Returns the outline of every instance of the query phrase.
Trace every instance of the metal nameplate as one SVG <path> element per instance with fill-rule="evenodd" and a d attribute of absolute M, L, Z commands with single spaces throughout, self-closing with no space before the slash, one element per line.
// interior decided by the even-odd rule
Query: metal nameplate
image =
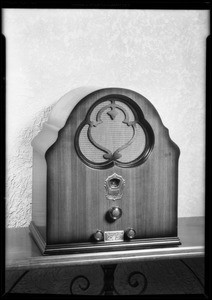
<path fill-rule="evenodd" d="M 105 231 L 104 234 L 104 241 L 107 242 L 115 242 L 124 241 L 124 230 L 120 230 L 122 231 Z"/>

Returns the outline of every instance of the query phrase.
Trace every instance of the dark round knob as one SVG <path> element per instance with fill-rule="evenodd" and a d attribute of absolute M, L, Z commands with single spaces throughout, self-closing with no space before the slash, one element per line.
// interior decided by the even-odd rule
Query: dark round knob
<path fill-rule="evenodd" d="M 133 239 L 135 237 L 136 233 L 136 231 L 132 228 L 128 228 L 125 232 L 126 237 L 129 239 Z"/>
<path fill-rule="evenodd" d="M 103 232 L 101 230 L 97 230 L 93 235 L 95 240 L 98 241 L 104 240 L 103 239 Z"/>
<path fill-rule="evenodd" d="M 111 209 L 110 207 L 109 214 L 111 218 L 111 219 L 116 220 L 120 218 L 122 214 L 122 212 L 121 208 L 117 207 L 112 207 Z"/>

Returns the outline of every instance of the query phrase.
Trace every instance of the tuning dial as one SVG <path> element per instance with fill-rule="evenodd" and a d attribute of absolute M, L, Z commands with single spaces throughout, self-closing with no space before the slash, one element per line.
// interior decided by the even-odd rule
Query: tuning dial
<path fill-rule="evenodd" d="M 121 208 L 117 207 L 113 207 L 109 209 L 109 215 L 111 219 L 115 220 L 119 219 L 122 215 L 122 211 Z"/>
<path fill-rule="evenodd" d="M 93 236 L 96 241 L 100 241 L 104 239 L 103 238 L 104 236 L 102 231 L 101 230 L 97 230 L 93 235 Z"/>
<path fill-rule="evenodd" d="M 128 228 L 125 232 L 125 236 L 129 239 L 133 239 L 135 237 L 136 233 L 136 231 L 132 228 Z"/>

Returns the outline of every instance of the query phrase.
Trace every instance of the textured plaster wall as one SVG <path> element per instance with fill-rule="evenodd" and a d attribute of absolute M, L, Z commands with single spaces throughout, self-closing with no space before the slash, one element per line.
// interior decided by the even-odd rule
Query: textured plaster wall
<path fill-rule="evenodd" d="M 51 10 L 5 9 L 3 13 L 3 23 L 7 44 L 7 92 L 6 96 L 7 148 L 7 180 L 6 207 L 7 227 L 27 226 L 31 220 L 32 172 L 32 149 L 30 143 L 34 136 L 41 130 L 43 122 L 47 120 L 52 105 L 67 92 L 80 86 L 121 87 L 132 89 L 140 93 L 151 101 L 158 111 L 164 124 L 169 130 L 171 139 L 180 147 L 181 153 L 179 164 L 179 200 L 178 210 L 179 216 L 204 216 L 204 167 L 205 159 L 204 155 L 205 111 L 205 40 L 209 33 L 209 11 L 159 10 Z"/>

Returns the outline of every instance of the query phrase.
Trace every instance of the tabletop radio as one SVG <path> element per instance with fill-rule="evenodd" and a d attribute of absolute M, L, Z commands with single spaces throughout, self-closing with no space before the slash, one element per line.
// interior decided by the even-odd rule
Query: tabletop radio
<path fill-rule="evenodd" d="M 56 103 L 51 112 L 48 120 L 39 134 L 32 140 L 33 153 L 32 221 L 29 230 L 43 254 L 56 254 L 140 249 L 150 247 L 175 246 L 181 244 L 177 234 L 178 161 L 180 152 L 178 146 L 170 139 L 168 129 L 164 126 L 156 109 L 146 98 L 134 91 L 122 88 L 104 88 L 100 89 L 90 87 L 75 89 L 64 96 Z"/>

